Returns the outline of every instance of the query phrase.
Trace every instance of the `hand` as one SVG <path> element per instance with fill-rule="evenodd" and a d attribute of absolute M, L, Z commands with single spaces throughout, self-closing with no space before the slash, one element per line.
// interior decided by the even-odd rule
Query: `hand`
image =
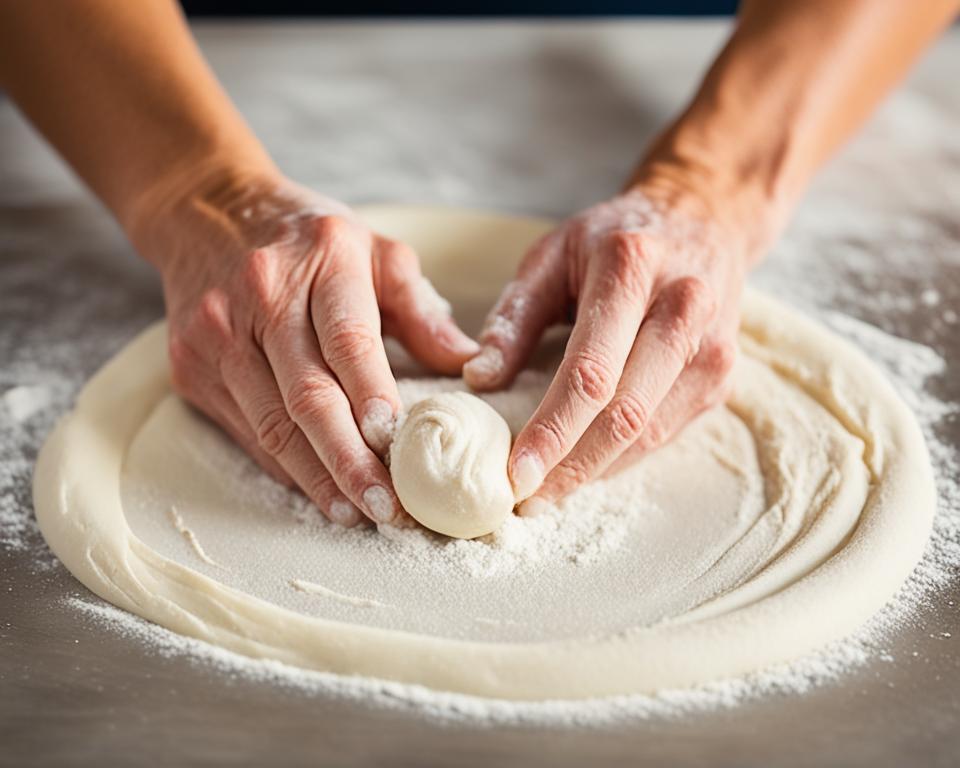
<path fill-rule="evenodd" d="M 567 320 L 572 309 L 576 317 L 562 362 L 540 406 L 515 440 L 508 467 L 522 514 L 531 514 L 591 479 L 619 469 L 672 438 L 693 417 L 724 398 L 726 380 L 735 358 L 740 296 L 746 270 L 745 245 L 697 195 L 647 183 L 589 209 L 564 222 L 534 245 L 493 309 L 480 336 L 482 351 L 464 367 L 464 378 L 477 391 L 507 387 L 529 357 L 546 327 Z"/>
<path fill-rule="evenodd" d="M 279 480 L 299 486 L 332 521 L 349 526 L 366 516 L 378 523 L 399 523 L 406 519 L 382 460 L 401 403 L 382 342 L 381 332 L 397 337 L 416 358 L 438 372 L 454 375 L 479 347 L 456 327 L 444 302 L 420 273 L 417 257 L 409 247 L 372 233 L 344 205 L 311 192 L 279 177 L 206 181 L 174 201 L 157 207 L 156 222 L 134 237 L 135 243 L 161 270 L 169 325 L 169 349 L 174 389 L 221 426 L 265 469 Z"/>

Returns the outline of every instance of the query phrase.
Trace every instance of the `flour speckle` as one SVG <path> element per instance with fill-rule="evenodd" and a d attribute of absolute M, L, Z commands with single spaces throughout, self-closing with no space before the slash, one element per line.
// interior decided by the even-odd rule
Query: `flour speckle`
<path fill-rule="evenodd" d="M 23 385 L 13 387 L 4 392 L 0 400 L 14 422 L 23 422 L 50 405 L 54 395 L 43 385 Z"/>

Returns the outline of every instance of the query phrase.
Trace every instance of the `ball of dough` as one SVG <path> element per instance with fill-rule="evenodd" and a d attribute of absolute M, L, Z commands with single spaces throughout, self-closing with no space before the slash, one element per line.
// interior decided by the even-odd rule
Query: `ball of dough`
<path fill-rule="evenodd" d="M 500 414 L 484 401 L 470 394 L 457 392 L 436 395 L 414 404 L 398 431 L 391 448 L 391 470 L 397 495 L 407 511 L 426 528 L 457 538 L 474 538 L 495 531 L 514 507 L 514 496 L 507 472 L 507 464 L 511 443 L 510 429 Z"/>

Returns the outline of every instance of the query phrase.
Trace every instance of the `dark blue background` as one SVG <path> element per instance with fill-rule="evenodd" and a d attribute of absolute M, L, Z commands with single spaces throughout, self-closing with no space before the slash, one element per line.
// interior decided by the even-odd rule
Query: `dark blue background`
<path fill-rule="evenodd" d="M 736 11 L 737 0 L 330 0 L 310 2 L 299 0 L 182 0 L 182 5 L 190 16 L 357 16 L 372 15 L 405 16 L 529 16 L 726 15 Z"/>

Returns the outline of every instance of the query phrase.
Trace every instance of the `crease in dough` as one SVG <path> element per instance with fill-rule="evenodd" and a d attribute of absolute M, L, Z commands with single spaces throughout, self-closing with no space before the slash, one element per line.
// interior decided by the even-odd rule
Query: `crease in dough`
<path fill-rule="evenodd" d="M 224 567 L 206 553 L 194 531 L 187 526 L 181 514 L 175 505 L 170 505 L 168 509 L 168 516 L 175 529 L 189 545 L 194 552 L 201 560 L 209 565 L 219 568 Z"/>
<path fill-rule="evenodd" d="M 750 427 L 755 437 L 803 444 L 793 459 L 775 455 L 769 464 L 778 464 L 788 483 L 796 461 L 842 462 L 838 493 L 819 496 L 829 509 L 807 529 L 799 508 L 800 535 L 769 565 L 729 594 L 681 614 L 684 621 L 598 631 L 588 622 L 580 635 L 515 642 L 454 638 L 337 620 L 328 615 L 306 615 L 190 567 L 148 546 L 131 529 L 120 488 L 125 458 L 154 410 L 171 395 L 163 324 L 147 330 L 96 374 L 41 451 L 34 475 L 35 508 L 40 528 L 52 550 L 78 579 L 101 597 L 160 625 L 246 655 L 334 673 L 374 677 L 481 696 L 530 700 L 586 698 L 678 688 L 742 674 L 793 659 L 855 631 L 887 602 L 920 559 L 931 528 L 936 497 L 931 466 L 922 435 L 909 409 L 868 358 L 848 343 L 783 304 L 748 289 L 742 303 L 742 356 L 752 367 L 739 381 L 757 384 L 759 370 L 772 387 L 753 398 L 742 392 L 740 414 L 773 414 L 769 422 Z M 392 207 L 367 209 L 365 219 L 376 230 L 414 245 L 425 268 L 458 309 L 485 307 L 513 271 L 526 245 L 549 228 L 551 222 L 441 209 Z M 818 412 L 861 441 L 845 439 L 839 453 L 823 453 L 816 430 L 777 429 L 777 419 L 798 413 L 783 400 L 801 389 Z M 222 502 L 224 481 L 213 474 L 194 491 Z M 776 545 L 780 525 L 770 516 L 770 529 L 760 532 L 763 546 Z M 595 617 L 604 606 L 598 601 L 575 604 L 578 616 Z M 431 611 L 430 594 L 416 593 L 409 605 Z M 703 509 L 708 512 L 713 499 L 711 488 L 703 488 Z M 698 475 L 685 466 L 687 486 L 697 487 Z"/>
<path fill-rule="evenodd" d="M 299 592 L 325 597 L 352 606 L 366 608 L 378 608 L 393 609 L 396 607 L 371 598 L 359 597 L 338 592 L 317 583 L 300 579 L 289 579 L 289 586 Z"/>

